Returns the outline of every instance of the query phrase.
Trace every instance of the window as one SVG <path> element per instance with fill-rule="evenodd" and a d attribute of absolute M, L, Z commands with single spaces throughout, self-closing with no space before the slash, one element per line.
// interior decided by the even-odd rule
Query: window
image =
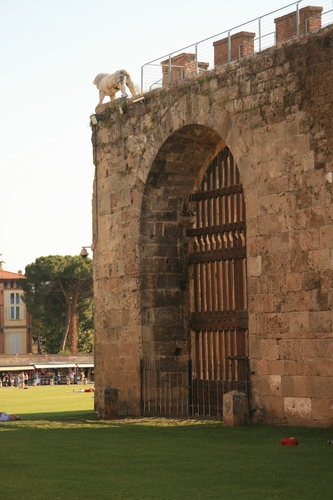
<path fill-rule="evenodd" d="M 19 334 L 10 334 L 10 354 L 20 354 L 21 349 L 20 348 L 21 335 Z"/>
<path fill-rule="evenodd" d="M 20 281 L 17 281 L 16 284 L 16 288 L 19 289 L 20 289 Z"/>
<path fill-rule="evenodd" d="M 10 320 L 23 320 L 24 318 L 24 307 L 22 299 L 20 293 L 9 293 L 11 294 L 7 294 L 7 319 Z"/>
<path fill-rule="evenodd" d="M 12 288 L 14 288 L 14 283 L 12 280 L 10 283 L 10 288 L 14 289 Z"/>
<path fill-rule="evenodd" d="M 7 289 L 7 283 L 5 280 L 4 285 L 4 289 Z"/>

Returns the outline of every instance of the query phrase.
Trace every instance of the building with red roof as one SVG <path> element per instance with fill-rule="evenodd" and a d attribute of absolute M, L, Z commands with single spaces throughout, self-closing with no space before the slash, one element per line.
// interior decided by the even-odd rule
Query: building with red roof
<path fill-rule="evenodd" d="M 16 273 L 10 272 L 0 269 L 0 354 L 26 354 L 31 353 L 32 344 L 31 329 L 31 318 L 22 299 L 22 295 L 21 282 L 25 277 L 20 270 Z"/>

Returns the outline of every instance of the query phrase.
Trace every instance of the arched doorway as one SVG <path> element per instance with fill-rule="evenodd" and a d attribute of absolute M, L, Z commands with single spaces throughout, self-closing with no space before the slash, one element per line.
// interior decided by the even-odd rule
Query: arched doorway
<path fill-rule="evenodd" d="M 207 127 L 194 125 L 184 127 L 172 135 L 162 146 L 153 163 L 144 188 L 142 201 L 140 234 L 142 359 L 141 364 L 141 412 L 146 415 L 186 415 L 193 414 L 217 416 L 221 414 L 222 393 L 237 387 L 241 388 L 240 382 L 246 377 L 245 362 L 247 351 L 247 329 L 245 261 L 245 214 L 242 187 L 238 170 L 226 145 L 217 134 Z M 216 402 L 214 410 L 212 403 L 214 397 Z"/>
<path fill-rule="evenodd" d="M 247 390 L 248 323 L 246 279 L 246 226 L 243 190 L 239 172 L 229 148 L 225 147 L 214 159 L 205 173 L 199 190 L 190 195 L 190 201 L 195 204 L 195 227 L 187 230 L 187 236 L 191 238 L 189 261 L 191 268 L 191 331 L 192 385 L 192 413 L 198 415 L 218 416 L 222 414 L 223 393 L 236 389 L 243 391 Z"/>

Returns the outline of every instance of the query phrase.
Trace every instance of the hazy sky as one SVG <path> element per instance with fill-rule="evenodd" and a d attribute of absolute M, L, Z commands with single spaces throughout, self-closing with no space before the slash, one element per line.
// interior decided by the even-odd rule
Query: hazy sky
<path fill-rule="evenodd" d="M 17 272 L 40 256 L 78 254 L 82 245 L 91 245 L 91 204 L 94 169 L 92 161 L 91 132 L 88 119 L 98 102 L 98 92 L 92 82 L 96 74 L 126 68 L 132 75 L 134 82 L 140 84 L 140 67 L 148 61 L 257 17 L 287 4 L 281 0 L 238 0 L 230 1 L 214 0 L 204 3 L 200 0 L 136 1 L 117 2 L 101 0 L 0 0 L 0 171 L 1 201 L 0 250 L 5 270 Z"/>

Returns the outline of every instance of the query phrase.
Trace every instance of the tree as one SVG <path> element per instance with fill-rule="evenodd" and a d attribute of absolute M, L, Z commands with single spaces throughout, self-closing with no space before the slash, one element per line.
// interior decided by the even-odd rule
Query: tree
<path fill-rule="evenodd" d="M 57 352 L 56 345 L 59 351 L 64 351 L 67 343 L 68 350 L 73 354 L 78 353 L 78 334 L 83 332 L 90 337 L 85 329 L 85 323 L 91 335 L 93 329 L 92 320 L 93 310 L 92 306 L 93 286 L 92 260 L 88 258 L 84 259 L 79 256 L 49 256 L 39 258 L 33 263 L 26 267 L 26 280 L 22 280 L 23 298 L 28 311 L 32 317 L 33 334 L 42 337 L 48 352 Z"/>

